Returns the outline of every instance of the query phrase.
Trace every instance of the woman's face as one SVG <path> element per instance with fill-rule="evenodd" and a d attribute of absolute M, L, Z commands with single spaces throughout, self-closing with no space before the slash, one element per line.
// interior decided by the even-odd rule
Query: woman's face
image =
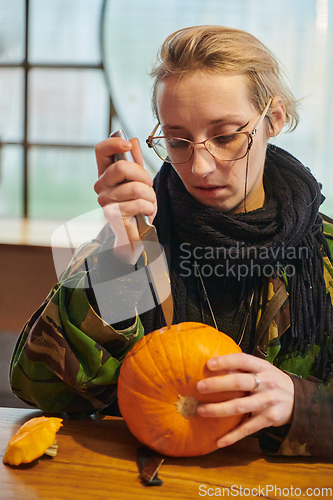
<path fill-rule="evenodd" d="M 197 71 L 179 78 L 175 76 L 168 77 L 159 84 L 157 91 L 157 102 L 160 121 L 164 135 L 183 138 L 198 142 L 220 135 L 228 134 L 239 130 L 251 131 L 261 115 L 250 101 L 245 75 L 228 76 L 205 71 Z M 215 158 L 207 151 L 204 145 L 196 145 L 191 159 L 186 163 L 173 165 L 175 169 L 189 193 L 202 204 L 219 209 L 225 213 L 235 213 L 244 211 L 244 198 L 246 167 L 246 157 L 236 161 L 222 161 Z M 265 120 L 259 128 L 250 151 L 247 185 L 246 211 L 254 210 L 263 206 L 264 202 L 263 174 L 267 141 L 267 128 Z"/>

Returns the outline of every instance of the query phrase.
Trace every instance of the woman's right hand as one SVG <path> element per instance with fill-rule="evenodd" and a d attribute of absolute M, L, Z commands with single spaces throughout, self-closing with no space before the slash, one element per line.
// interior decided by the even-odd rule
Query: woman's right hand
<path fill-rule="evenodd" d="M 112 205 L 117 205 L 129 240 L 131 242 L 140 240 L 136 222 L 135 216 L 139 214 L 143 214 L 148 216 L 150 222 L 152 222 L 157 212 L 157 205 L 156 196 L 153 187 L 153 182 L 148 172 L 144 169 L 142 155 L 138 139 L 132 139 L 129 141 L 116 137 L 112 137 L 105 140 L 97 144 L 95 150 L 98 169 L 98 179 L 94 186 L 95 191 L 98 195 L 98 201 L 105 214 L 105 209 Z M 123 153 L 131 151 L 135 163 L 125 160 L 113 161 L 113 155 L 117 153 Z M 113 230 L 112 224 L 108 218 L 108 220 Z"/>

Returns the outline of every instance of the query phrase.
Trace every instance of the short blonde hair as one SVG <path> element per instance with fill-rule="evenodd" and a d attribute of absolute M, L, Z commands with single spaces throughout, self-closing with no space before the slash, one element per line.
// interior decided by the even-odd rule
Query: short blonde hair
<path fill-rule="evenodd" d="M 271 97 L 281 96 L 286 110 L 286 121 L 287 131 L 295 130 L 300 118 L 297 111 L 297 102 L 283 78 L 279 63 L 277 59 L 268 48 L 252 35 L 244 31 L 224 26 L 205 25 L 186 28 L 176 31 L 167 37 L 160 49 L 158 59 L 151 73 L 154 78 L 154 83 L 152 97 L 152 104 L 154 113 L 158 119 L 157 98 L 157 90 L 159 83 L 169 76 L 176 75 L 180 76 L 193 71 L 205 69 L 211 71 L 216 71 L 226 74 L 243 74 L 247 77 L 250 97 L 254 102 L 255 107 L 261 112 Z M 269 111 L 266 116 L 270 119 Z"/>

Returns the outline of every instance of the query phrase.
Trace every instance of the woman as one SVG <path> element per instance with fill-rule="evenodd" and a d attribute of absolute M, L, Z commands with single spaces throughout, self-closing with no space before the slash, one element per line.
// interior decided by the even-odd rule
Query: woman
<path fill-rule="evenodd" d="M 249 396 L 220 403 L 199 405 L 198 413 L 207 418 L 236 414 L 251 414 L 238 427 L 219 440 L 217 446 L 225 447 L 257 431 L 264 452 L 333 458 L 332 387 L 332 305 L 324 273 L 332 273 L 329 249 L 318 210 L 323 198 L 318 184 L 307 169 L 285 151 L 267 144 L 269 138 L 278 135 L 286 124 L 292 130 L 298 122 L 295 100 L 283 82 L 275 58 L 257 39 L 245 32 L 218 26 L 201 26 L 178 31 L 170 36 L 162 46 L 159 62 L 154 70 L 153 105 L 158 123 L 147 142 L 165 162 L 153 182 L 144 168 L 138 141 L 110 138 L 96 146 L 99 179 L 95 187 L 101 207 L 118 206 L 130 241 L 139 240 L 134 215 L 144 213 L 153 221 L 168 259 L 174 302 L 174 322 L 197 321 L 212 324 L 232 337 L 242 347 L 243 353 L 210 359 L 207 366 L 215 375 L 198 383 L 198 392 L 207 393 L 239 389 Z M 137 338 L 146 333 L 165 325 L 161 309 L 155 309 L 121 324 L 105 325 L 98 316 L 98 306 L 91 291 L 76 287 L 83 274 L 71 272 L 66 285 L 58 285 L 52 296 L 30 321 L 22 334 L 13 358 L 11 376 L 13 390 L 19 397 L 48 411 L 96 410 L 109 405 L 115 398 L 115 374 L 110 364 L 119 361 Z M 122 263 L 121 249 L 117 249 L 117 257 L 107 250 L 114 245 L 114 235 L 105 233 L 78 256 L 76 263 L 94 249 L 95 255 L 91 275 L 106 276 L 115 257 Z M 113 155 L 132 151 L 135 162 L 113 161 Z M 53 391 L 51 404 L 46 393 L 51 387 Z"/>

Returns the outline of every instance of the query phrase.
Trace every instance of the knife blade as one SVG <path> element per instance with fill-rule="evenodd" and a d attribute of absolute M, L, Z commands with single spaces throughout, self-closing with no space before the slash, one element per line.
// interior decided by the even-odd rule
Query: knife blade
<path fill-rule="evenodd" d="M 165 262 L 164 252 L 162 252 L 155 226 L 149 223 L 148 217 L 143 214 L 137 214 L 136 219 L 139 234 L 147 259 L 148 268 L 157 303 L 161 305 L 167 327 L 170 328 L 173 320 L 173 301 L 169 274 L 166 261 Z M 124 160 L 135 162 L 130 152 L 113 154 L 113 161 Z M 121 129 L 110 134 L 110 137 L 119 137 L 127 140 L 125 132 Z"/>

